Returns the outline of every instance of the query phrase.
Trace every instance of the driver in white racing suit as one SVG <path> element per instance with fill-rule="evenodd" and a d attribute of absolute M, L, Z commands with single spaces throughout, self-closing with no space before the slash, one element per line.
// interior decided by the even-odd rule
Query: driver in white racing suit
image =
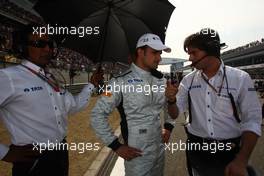
<path fill-rule="evenodd" d="M 170 53 L 170 48 L 164 45 L 158 36 L 153 34 L 145 34 L 138 40 L 136 52 L 136 57 L 129 70 L 117 77 L 111 79 L 109 83 L 101 97 L 97 102 L 91 113 L 91 123 L 96 133 L 108 147 L 112 148 L 119 156 L 125 159 L 125 170 L 126 176 L 144 175 L 153 176 L 163 176 L 164 160 L 164 142 L 168 142 L 173 125 L 173 121 L 167 114 L 167 102 L 165 96 L 166 81 L 161 73 L 156 70 L 156 69 L 161 59 L 162 50 Z M 118 140 L 118 137 L 114 135 L 110 126 L 107 118 L 114 108 L 119 106 L 121 102 L 127 124 L 127 136 L 123 137 L 125 140 L 125 144 L 121 144 Z M 163 109 L 165 118 L 164 129 L 161 129 L 161 124 L 160 115 Z"/>

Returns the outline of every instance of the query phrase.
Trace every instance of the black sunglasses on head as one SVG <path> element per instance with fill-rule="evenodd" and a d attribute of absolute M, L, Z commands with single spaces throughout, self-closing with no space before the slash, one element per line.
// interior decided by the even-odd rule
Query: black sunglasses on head
<path fill-rule="evenodd" d="M 53 49 L 55 46 L 55 42 L 52 40 L 37 40 L 35 41 L 30 41 L 28 42 L 29 46 L 35 47 L 38 48 L 44 48 L 48 45 L 50 49 Z"/>

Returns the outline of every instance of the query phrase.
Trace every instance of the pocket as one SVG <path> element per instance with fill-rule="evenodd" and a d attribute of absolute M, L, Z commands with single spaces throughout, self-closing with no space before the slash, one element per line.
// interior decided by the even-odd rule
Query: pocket
<path fill-rule="evenodd" d="M 217 96 L 216 104 L 217 108 L 220 112 L 222 114 L 229 117 L 233 116 L 233 110 L 230 98 L 229 97 Z"/>
<path fill-rule="evenodd" d="M 131 127 L 133 128 L 129 130 L 129 135 L 130 135 L 134 137 L 138 137 L 138 139 L 146 140 L 147 141 L 151 141 L 155 139 L 159 132 L 158 132 L 159 130 L 161 135 L 161 131 L 159 127 L 155 128 L 154 125 L 150 126 L 144 126 L 140 125 L 142 126 Z"/>
<path fill-rule="evenodd" d="M 151 151 L 153 151 L 153 146 L 155 149 L 157 141 L 161 141 L 161 132 L 160 128 L 156 128 L 156 129 L 152 126 L 153 127 L 140 126 L 136 126 L 138 127 L 133 127 L 133 128 L 129 130 L 129 135 L 128 133 L 129 138 L 128 141 L 128 145 L 142 150 L 144 151 L 144 154 L 146 154 Z"/>

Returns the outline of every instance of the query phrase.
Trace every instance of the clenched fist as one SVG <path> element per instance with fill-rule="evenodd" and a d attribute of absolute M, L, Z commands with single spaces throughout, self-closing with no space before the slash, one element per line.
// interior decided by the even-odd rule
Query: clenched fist
<path fill-rule="evenodd" d="M 171 84 L 171 82 L 169 81 L 167 81 L 167 86 L 165 90 L 165 95 L 169 103 L 170 102 L 176 102 L 176 95 L 178 91 L 178 85 L 176 84 Z"/>

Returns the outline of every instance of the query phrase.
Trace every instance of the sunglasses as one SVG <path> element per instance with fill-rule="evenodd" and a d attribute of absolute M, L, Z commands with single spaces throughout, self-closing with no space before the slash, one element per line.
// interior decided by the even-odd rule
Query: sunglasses
<path fill-rule="evenodd" d="M 30 41 L 28 42 L 29 46 L 35 47 L 38 48 L 44 48 L 48 45 L 50 49 L 56 48 L 55 47 L 55 42 L 52 40 L 37 40 L 35 41 Z"/>

